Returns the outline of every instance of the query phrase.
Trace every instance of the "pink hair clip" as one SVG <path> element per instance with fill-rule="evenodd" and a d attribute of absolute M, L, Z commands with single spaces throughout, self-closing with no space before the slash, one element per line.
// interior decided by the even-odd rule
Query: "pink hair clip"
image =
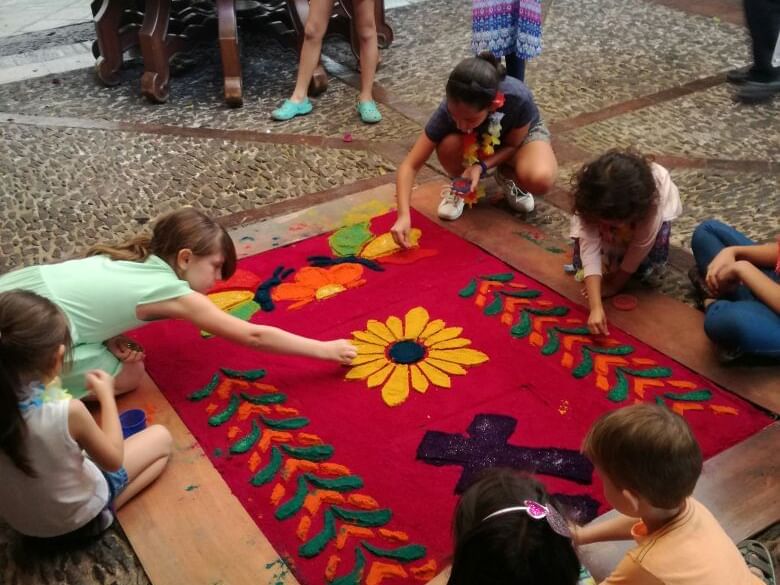
<path fill-rule="evenodd" d="M 573 538 L 567 522 L 555 508 L 551 506 L 545 506 L 533 500 L 524 500 L 523 506 L 516 506 L 500 509 L 490 514 L 483 519 L 483 522 L 491 518 L 508 513 L 517 512 L 524 512 L 530 517 L 535 520 L 545 519 L 547 523 L 555 533 L 566 538 Z"/>

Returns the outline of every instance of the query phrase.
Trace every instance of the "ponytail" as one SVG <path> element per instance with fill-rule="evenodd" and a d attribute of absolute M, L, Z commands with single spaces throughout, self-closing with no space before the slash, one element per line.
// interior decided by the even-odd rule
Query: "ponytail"
<path fill-rule="evenodd" d="M 12 370 L 6 366 L 6 361 L 2 349 L 2 338 L 0 338 L 0 450 L 8 456 L 17 468 L 30 477 L 36 477 L 35 473 L 24 449 L 24 441 L 27 429 L 18 404 L 19 398 L 16 390 L 21 385 L 18 377 Z"/>
<path fill-rule="evenodd" d="M 147 235 L 138 235 L 124 243 L 116 245 L 104 244 L 95 244 L 88 249 L 86 256 L 105 255 L 114 260 L 137 261 L 141 262 L 147 259 L 151 254 L 151 237 Z"/>
<path fill-rule="evenodd" d="M 500 82 L 506 77 L 506 69 L 491 52 L 482 52 L 477 57 L 467 58 L 460 62 L 450 74 L 446 88 L 447 97 L 456 101 L 464 103 L 478 110 L 488 109 L 496 96 Z"/>
<path fill-rule="evenodd" d="M 63 313 L 49 300 L 29 291 L 13 290 L 0 293 L 0 450 L 8 456 L 17 468 L 29 476 L 35 477 L 35 472 L 25 450 L 27 427 L 18 402 L 24 398 L 24 384 L 34 380 L 42 380 L 52 374 L 60 349 L 63 345 L 67 356 L 72 345 L 67 321 Z"/>

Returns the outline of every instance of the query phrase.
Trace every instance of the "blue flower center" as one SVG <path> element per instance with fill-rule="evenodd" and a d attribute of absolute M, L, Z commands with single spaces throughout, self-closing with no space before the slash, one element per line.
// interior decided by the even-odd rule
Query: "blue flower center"
<path fill-rule="evenodd" d="M 417 342 L 408 340 L 403 340 L 393 344 L 388 351 L 389 356 L 393 362 L 400 364 L 413 364 L 422 360 L 425 356 L 425 348 Z"/>

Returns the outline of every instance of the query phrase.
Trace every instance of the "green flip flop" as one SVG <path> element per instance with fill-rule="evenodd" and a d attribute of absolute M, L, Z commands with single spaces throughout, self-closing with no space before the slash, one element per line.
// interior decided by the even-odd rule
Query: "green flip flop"
<path fill-rule="evenodd" d="M 311 112 L 313 108 L 311 101 L 307 98 L 302 103 L 294 102 L 288 99 L 278 108 L 272 112 L 272 118 L 278 121 L 285 121 L 301 115 L 305 115 Z"/>
<path fill-rule="evenodd" d="M 768 585 L 777 585 L 776 580 L 776 576 L 771 555 L 766 547 L 760 542 L 756 540 L 744 540 L 738 544 L 738 548 L 744 559 L 748 567 L 758 569 L 761 573 L 763 581 Z"/>
<path fill-rule="evenodd" d="M 358 102 L 357 109 L 361 119 L 365 123 L 372 124 L 377 123 L 383 119 L 375 101 L 371 100 L 369 101 Z"/>

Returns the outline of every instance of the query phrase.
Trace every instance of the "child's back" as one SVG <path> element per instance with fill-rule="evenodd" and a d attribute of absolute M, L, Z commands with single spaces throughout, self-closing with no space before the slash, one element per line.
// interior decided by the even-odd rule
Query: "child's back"
<path fill-rule="evenodd" d="M 649 535 L 643 522 L 636 524 L 631 532 L 639 545 L 629 552 L 605 583 L 692 585 L 763 585 L 762 581 L 750 572 L 737 548 L 708 509 L 694 498 L 689 498 L 684 509 L 679 516 L 662 528 Z"/>
<path fill-rule="evenodd" d="M 698 444 L 684 419 L 662 405 L 638 404 L 610 412 L 596 421 L 584 441 L 583 451 L 593 462 L 602 480 L 606 499 L 622 515 L 578 529 L 574 539 L 579 545 L 608 540 L 635 539 L 638 546 L 628 552 L 604 584 L 659 585 L 763 585 L 762 581 L 750 571 L 737 548 L 707 508 L 691 496 L 702 469 L 702 456 Z"/>
<path fill-rule="evenodd" d="M 107 482 L 96 465 L 84 456 L 81 449 L 71 436 L 68 427 L 69 400 L 55 400 L 26 408 L 22 414 L 27 430 L 25 437 L 25 451 L 36 475 L 32 477 L 17 467 L 5 453 L 0 452 L 0 516 L 17 531 L 28 536 L 49 537 L 62 535 L 82 527 L 98 515 L 107 505 L 109 494 Z"/>

